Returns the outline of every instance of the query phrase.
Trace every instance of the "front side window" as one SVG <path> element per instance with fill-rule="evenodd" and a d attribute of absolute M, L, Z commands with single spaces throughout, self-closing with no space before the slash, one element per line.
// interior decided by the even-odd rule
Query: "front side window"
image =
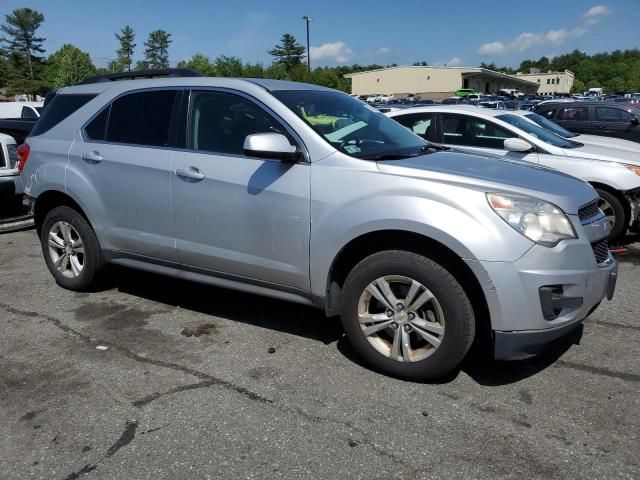
<path fill-rule="evenodd" d="M 556 109 L 550 109 L 540 113 L 540 115 L 545 117 L 548 119 L 553 119 L 555 115 Z"/>
<path fill-rule="evenodd" d="M 577 136 L 578 134 L 573 133 L 565 129 L 564 128 L 541 115 L 534 113 L 526 113 L 526 118 L 532 121 L 543 128 L 552 132 L 565 138 L 571 138 Z"/>
<path fill-rule="evenodd" d="M 311 127 L 321 137 L 337 149 L 348 155 L 362 159 L 379 160 L 405 158 L 423 154 L 428 148 L 426 143 L 397 122 L 369 106 L 344 94 L 330 91 L 306 90 L 272 91 L 273 95 Z"/>
<path fill-rule="evenodd" d="M 504 139 L 518 137 L 515 134 L 487 120 L 462 115 L 452 114 L 443 114 L 443 129 L 444 143 L 454 145 L 470 146 L 483 148 L 504 149 Z"/>
<path fill-rule="evenodd" d="M 159 90 L 134 93 L 116 99 L 111 106 L 106 129 L 106 142 L 148 146 L 168 146 L 172 113 L 177 96 L 177 91 L 171 90 Z"/>
<path fill-rule="evenodd" d="M 423 113 L 419 114 L 413 114 L 394 117 L 394 120 L 398 121 L 402 125 L 408 128 L 415 134 L 426 140 L 432 140 L 433 136 L 434 120 L 434 114 L 428 113 Z"/>
<path fill-rule="evenodd" d="M 248 135 L 259 133 L 279 133 L 287 136 L 286 130 L 270 115 L 254 103 L 238 95 L 223 92 L 195 91 L 191 96 L 187 147 L 194 150 L 236 155 L 244 155 L 244 141 Z"/>
<path fill-rule="evenodd" d="M 630 112 L 617 108 L 607 107 L 596 107 L 596 121 L 613 122 L 627 122 L 632 120 L 633 116 Z"/>
<path fill-rule="evenodd" d="M 559 109 L 558 118 L 559 120 L 568 121 L 588 121 L 588 107 L 567 107 Z"/>

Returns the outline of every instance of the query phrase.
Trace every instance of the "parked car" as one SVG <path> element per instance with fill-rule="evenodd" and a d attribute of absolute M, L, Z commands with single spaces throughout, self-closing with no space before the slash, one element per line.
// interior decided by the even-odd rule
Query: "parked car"
<path fill-rule="evenodd" d="M 597 193 L 585 182 L 553 171 L 479 155 L 440 151 L 392 120 L 343 93 L 318 86 L 276 80 L 203 77 L 120 80 L 123 74 L 112 74 L 59 90 L 18 153 L 26 192 L 34 201 L 34 219 L 47 266 L 60 286 L 74 290 L 87 289 L 106 262 L 320 307 L 330 316 L 340 315 L 349 341 L 370 366 L 402 378 L 427 379 L 441 376 L 460 364 L 474 340 L 490 342 L 498 359 L 530 357 L 577 327 L 615 288 L 617 265 L 606 245 L 607 221 L 597 207 Z M 314 121 L 319 118 L 339 118 L 333 122 Z"/>
<path fill-rule="evenodd" d="M 636 154 L 640 153 L 640 146 L 638 143 L 621 139 L 596 135 L 573 133 L 543 116 L 531 111 L 522 112 L 525 118 L 554 133 L 568 139 L 587 145 L 595 145 L 608 148 L 613 155 L 613 149 L 618 150 L 626 150 Z M 615 152 L 619 156 L 623 156 L 626 154 Z"/>
<path fill-rule="evenodd" d="M 0 133 L 8 135 L 14 138 L 17 143 L 19 144 L 23 143 L 25 139 L 31 131 L 37 120 L 38 119 L 0 119 Z"/>
<path fill-rule="evenodd" d="M 461 88 L 463 89 L 459 89 L 455 92 L 455 96 L 460 97 L 466 97 L 470 95 L 482 95 L 482 92 L 477 92 L 476 90 L 467 88 Z"/>
<path fill-rule="evenodd" d="M 441 107 L 436 106 L 407 109 L 401 112 L 390 112 L 386 114 L 415 131 L 414 122 L 420 122 L 420 130 L 426 121 L 430 127 L 423 137 L 427 140 L 469 152 L 491 154 L 513 159 L 522 160 L 549 167 L 582 179 L 592 184 L 600 196 L 599 207 L 604 211 L 611 226 L 610 239 L 615 240 L 623 236 L 629 227 L 637 228 L 640 217 L 640 153 L 575 142 L 548 131 L 525 118 L 524 113 L 483 109 L 469 106 Z"/>
<path fill-rule="evenodd" d="M 17 168 L 17 145 L 15 140 L 11 136 L 0 133 L 0 215 L 12 215 L 18 212 L 22 204 L 23 198 L 23 188 L 21 180 L 20 173 Z"/>
<path fill-rule="evenodd" d="M 538 104 L 533 111 L 569 130 L 576 133 L 616 137 L 640 143 L 640 111 L 628 106 L 609 102 L 575 102 L 557 103 Z"/>
<path fill-rule="evenodd" d="M 507 108 L 505 102 L 500 100 L 495 100 L 491 101 L 482 101 L 478 103 L 478 106 L 483 108 L 501 110 L 506 110 Z"/>
<path fill-rule="evenodd" d="M 43 106 L 43 102 L 0 102 L 0 119 L 12 118 L 33 119 L 38 119 Z"/>

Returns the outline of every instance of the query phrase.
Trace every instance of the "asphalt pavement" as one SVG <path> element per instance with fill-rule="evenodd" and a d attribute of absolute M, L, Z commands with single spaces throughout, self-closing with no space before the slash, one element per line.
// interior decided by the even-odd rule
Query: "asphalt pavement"
<path fill-rule="evenodd" d="M 382 376 L 361 365 L 345 340 L 338 322 L 311 308 L 124 269 L 111 269 L 100 287 L 90 293 L 73 293 L 57 286 L 46 269 L 34 230 L 0 234 L 0 479 L 250 479 L 254 478 L 373 479 L 636 479 L 640 477 L 640 245 L 631 243 L 620 257 L 620 274 L 615 299 L 604 303 L 585 323 L 583 334 L 532 360 L 504 363 L 469 360 L 460 371 L 436 384 L 411 383 Z"/>

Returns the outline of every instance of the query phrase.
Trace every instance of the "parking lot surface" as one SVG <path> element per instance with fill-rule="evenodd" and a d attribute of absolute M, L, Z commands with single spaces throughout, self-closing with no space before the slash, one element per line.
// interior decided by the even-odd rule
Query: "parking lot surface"
<path fill-rule="evenodd" d="M 338 321 L 306 307 L 123 269 L 110 270 L 102 286 L 91 293 L 72 293 L 57 286 L 46 269 L 34 230 L 0 235 L 0 478 L 6 479 L 350 478 L 383 479 L 455 478 L 640 479 L 640 244 L 630 244 L 628 254 L 620 256 L 620 274 L 615 300 L 604 303 L 585 323 L 584 334 L 538 358 L 512 363 L 468 361 L 462 370 L 437 384 L 410 383 L 386 377 L 360 366 L 345 340 Z"/>

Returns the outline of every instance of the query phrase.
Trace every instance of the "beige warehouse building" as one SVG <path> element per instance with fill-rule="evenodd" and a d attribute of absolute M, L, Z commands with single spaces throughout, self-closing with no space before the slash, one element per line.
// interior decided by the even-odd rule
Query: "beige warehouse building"
<path fill-rule="evenodd" d="M 575 76 L 573 72 L 569 70 L 566 70 L 562 72 L 556 71 L 552 71 L 542 72 L 538 69 L 532 68 L 528 74 L 524 74 L 519 72 L 516 76 L 523 79 L 534 82 L 538 84 L 538 90 L 535 92 L 542 95 L 565 94 L 570 94 L 574 82 Z"/>
<path fill-rule="evenodd" d="M 399 66 L 344 75 L 352 81 L 352 94 L 367 95 L 380 94 L 393 95 L 400 98 L 410 94 L 420 95 L 424 99 L 439 100 L 453 96 L 456 90 L 463 88 L 471 88 L 484 93 L 496 93 L 501 89 L 517 89 L 524 93 L 532 94 L 537 92 L 539 88 L 539 83 L 520 76 L 514 76 L 482 68 L 464 67 L 406 66 Z"/>

